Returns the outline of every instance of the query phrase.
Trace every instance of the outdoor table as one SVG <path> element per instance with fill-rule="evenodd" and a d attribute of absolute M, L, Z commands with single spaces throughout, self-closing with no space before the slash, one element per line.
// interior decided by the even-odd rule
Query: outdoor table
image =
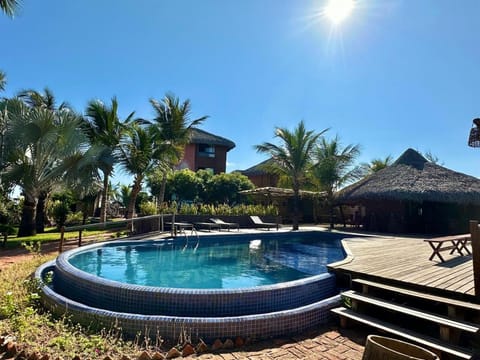
<path fill-rule="evenodd" d="M 429 260 L 433 260 L 436 255 L 443 263 L 445 261 L 440 252 L 446 251 L 450 250 L 450 254 L 457 252 L 462 256 L 464 255 L 463 251 L 467 252 L 465 255 L 470 255 L 471 251 L 467 248 L 467 244 L 472 240 L 470 234 L 463 234 L 461 235 L 457 235 L 440 237 L 429 239 L 423 240 L 429 244 L 433 251 L 429 259 Z"/>

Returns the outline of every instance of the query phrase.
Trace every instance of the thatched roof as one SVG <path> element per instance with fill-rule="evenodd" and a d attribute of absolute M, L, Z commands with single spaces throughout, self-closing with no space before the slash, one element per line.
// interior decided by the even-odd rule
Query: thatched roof
<path fill-rule="evenodd" d="M 238 192 L 245 195 L 263 196 L 267 197 L 278 198 L 282 197 L 284 198 L 288 198 L 293 196 L 293 190 L 288 188 L 268 187 L 260 187 L 262 188 L 257 188 L 249 190 L 245 190 Z M 325 192 L 319 192 L 300 190 L 300 197 L 304 198 L 325 197 Z"/>
<path fill-rule="evenodd" d="M 263 175 L 268 173 L 265 169 L 267 168 L 266 167 L 272 163 L 273 163 L 273 160 L 274 159 L 270 158 L 249 168 L 248 169 L 239 171 L 242 174 L 246 176 L 250 176 Z"/>
<path fill-rule="evenodd" d="M 412 149 L 408 149 L 391 165 L 343 189 L 337 193 L 337 202 L 345 204 L 359 203 L 363 200 L 382 200 L 413 201 L 417 202 L 426 201 L 435 202 L 480 205 L 480 180 L 472 176 L 453 171 L 429 161 L 416 151 Z"/>
<path fill-rule="evenodd" d="M 235 147 L 235 143 L 232 141 L 220 136 L 215 135 L 203 130 L 196 128 L 191 128 L 191 134 L 190 143 L 197 144 L 204 144 L 222 146 L 227 147 L 227 152 Z"/>

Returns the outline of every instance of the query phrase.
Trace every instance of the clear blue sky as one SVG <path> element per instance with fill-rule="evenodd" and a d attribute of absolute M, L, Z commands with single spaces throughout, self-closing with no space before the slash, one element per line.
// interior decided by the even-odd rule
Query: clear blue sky
<path fill-rule="evenodd" d="M 61 101 L 66 100 L 81 112 L 90 99 L 98 98 L 108 102 L 114 94 L 119 100 L 121 116 L 135 110 L 137 115 L 148 118 L 153 115 L 148 98 L 160 99 L 169 90 L 181 98 L 191 100 L 194 116 L 210 115 L 202 129 L 231 139 L 237 146 L 229 152 L 227 171 L 247 168 L 265 159 L 264 155 L 255 153 L 253 145 L 272 140 L 275 126 L 293 128 L 303 118 L 308 128 L 319 131 L 329 127 L 328 136 L 339 135 L 344 144 L 357 143 L 362 147 L 361 162 L 391 154 L 395 159 L 408 147 L 433 152 L 447 168 L 480 177 L 480 150 L 467 147 L 467 138 L 474 117 L 480 117 L 480 0 L 358 0 L 350 17 L 337 27 L 320 14 L 326 3 L 322 0 L 88 0 L 76 1 L 54 0 L 23 0 L 21 12 L 13 20 L 0 13 L 0 67 L 7 75 L 7 90 L 1 95 L 10 96 L 25 88 L 43 89 L 48 86 Z"/>

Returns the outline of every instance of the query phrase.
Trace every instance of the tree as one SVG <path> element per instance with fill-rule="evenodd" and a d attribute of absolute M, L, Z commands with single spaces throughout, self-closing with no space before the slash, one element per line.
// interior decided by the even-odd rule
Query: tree
<path fill-rule="evenodd" d="M 175 194 L 177 201 L 183 201 L 187 200 L 194 201 L 198 197 L 201 186 L 201 181 L 192 170 L 186 169 L 176 171 L 172 172 L 168 177 L 167 184 L 168 189 L 166 189 L 167 193 L 171 194 Z"/>
<path fill-rule="evenodd" d="M 91 144 L 102 147 L 97 160 L 98 167 L 103 174 L 103 181 L 101 205 L 100 222 L 106 222 L 108 199 L 108 191 L 109 179 L 114 169 L 114 165 L 118 162 L 119 146 L 120 142 L 125 131 L 124 123 L 128 123 L 133 118 L 134 112 L 130 113 L 123 123 L 119 118 L 118 113 L 118 100 L 114 97 L 111 101 L 111 106 L 108 106 L 97 100 L 90 101 L 87 107 L 86 112 L 87 119 L 85 124 Z"/>
<path fill-rule="evenodd" d="M 190 141 L 191 131 L 192 128 L 201 124 L 208 117 L 206 116 L 191 120 L 191 107 L 190 100 L 186 100 L 181 103 L 179 98 L 168 92 L 161 101 L 150 99 L 150 102 L 153 107 L 155 114 L 153 121 L 154 127 L 153 131 L 155 139 L 155 143 L 158 150 L 156 157 L 157 162 L 161 164 L 162 174 L 162 185 L 159 196 L 159 205 L 163 203 L 168 170 L 177 165 L 183 156 L 185 145 Z"/>
<path fill-rule="evenodd" d="M 241 174 L 237 172 L 227 174 L 225 173 L 214 175 L 212 179 L 210 187 L 211 195 L 211 199 L 213 202 L 222 203 L 233 205 L 241 201 L 241 195 L 238 193 L 243 190 L 249 190 L 254 188 L 253 183 L 246 176 Z"/>
<path fill-rule="evenodd" d="M 384 158 L 376 158 L 372 159 L 370 163 L 365 163 L 361 165 L 361 168 L 364 173 L 364 176 L 367 176 L 371 174 L 375 173 L 391 165 L 393 160 L 390 154 Z"/>
<path fill-rule="evenodd" d="M 151 171 L 154 165 L 154 157 L 156 151 L 154 141 L 153 126 L 144 127 L 138 122 L 133 122 L 126 131 L 126 136 L 120 147 L 121 153 L 120 164 L 126 171 L 134 176 L 127 211 L 127 218 L 132 218 L 135 213 L 135 206 L 137 196 L 141 190 L 143 181 L 147 173 Z"/>
<path fill-rule="evenodd" d="M 277 145 L 267 142 L 255 146 L 257 152 L 269 154 L 273 161 L 268 166 L 268 170 L 281 176 L 287 176 L 291 181 L 293 192 L 293 223 L 292 230 L 298 230 L 299 214 L 299 192 L 306 179 L 306 173 L 310 170 L 312 165 L 311 160 L 312 152 L 319 138 L 328 128 L 318 133 L 306 129 L 302 120 L 292 132 L 285 128 L 275 128 L 275 137 L 280 139 L 281 143 Z"/>
<path fill-rule="evenodd" d="M 0 0 L 0 9 L 8 16 L 13 18 L 16 12 L 20 6 L 20 1 L 18 0 Z"/>
<path fill-rule="evenodd" d="M 6 74 L 2 71 L 0 71 L 0 91 L 4 91 L 6 87 Z"/>
<path fill-rule="evenodd" d="M 24 90 L 18 93 L 17 97 L 22 100 L 28 106 L 32 108 L 44 109 L 53 112 L 56 117 L 56 112 L 66 110 L 73 111 L 64 101 L 61 105 L 57 106 L 55 97 L 51 89 L 45 88 L 43 93 L 37 91 L 32 89 Z M 45 188 L 41 193 L 38 200 L 36 212 L 36 229 L 37 233 L 43 233 L 46 220 L 47 220 L 46 211 L 46 205 L 52 190 L 51 188 Z"/>
<path fill-rule="evenodd" d="M 11 104 L 8 115 L 10 124 L 7 128 L 6 138 L 8 142 L 6 146 L 6 153 L 7 163 L 2 176 L 7 180 L 21 187 L 25 199 L 22 212 L 22 217 L 18 236 L 34 235 L 37 231 L 35 222 L 38 199 L 46 189 L 51 189 L 62 182 L 67 173 L 76 161 L 81 158 L 80 153 L 86 139 L 80 129 L 80 119 L 76 114 L 70 111 L 62 111 L 55 113 L 44 108 L 30 108 L 20 101 L 16 100 L 9 100 Z"/>
<path fill-rule="evenodd" d="M 323 137 L 314 151 L 315 164 L 313 167 L 312 176 L 319 190 L 326 192 L 326 201 L 330 211 L 330 227 L 333 228 L 334 224 L 333 214 L 334 200 L 334 192 L 349 182 L 361 177 L 361 172 L 358 167 L 354 167 L 354 163 L 360 153 L 360 149 L 359 145 L 348 145 L 343 148 L 337 135 L 336 137 L 329 141 Z"/>

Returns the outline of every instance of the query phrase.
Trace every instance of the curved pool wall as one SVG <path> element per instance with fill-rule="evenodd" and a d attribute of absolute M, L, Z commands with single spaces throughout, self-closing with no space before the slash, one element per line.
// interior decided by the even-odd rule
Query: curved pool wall
<path fill-rule="evenodd" d="M 329 310 L 339 304 L 340 298 L 337 294 L 334 275 L 328 273 L 290 282 L 252 288 L 229 290 L 207 290 L 159 288 L 126 284 L 100 278 L 77 269 L 68 262 L 68 257 L 78 249 L 60 255 L 55 262 L 45 264 L 37 270 L 35 275 L 42 285 L 42 299 L 45 306 L 58 315 L 67 314 L 77 321 L 89 326 L 108 327 L 114 324 L 121 327 L 124 335 L 134 336 L 141 332 L 158 333 L 165 338 L 176 339 L 182 331 L 188 331 L 193 335 L 206 339 L 240 336 L 254 338 L 265 338 L 299 332 L 328 321 L 330 317 Z M 42 281 L 48 271 L 54 271 L 53 284 L 47 285 Z M 127 241 L 121 241 L 121 245 L 127 245 Z"/>

